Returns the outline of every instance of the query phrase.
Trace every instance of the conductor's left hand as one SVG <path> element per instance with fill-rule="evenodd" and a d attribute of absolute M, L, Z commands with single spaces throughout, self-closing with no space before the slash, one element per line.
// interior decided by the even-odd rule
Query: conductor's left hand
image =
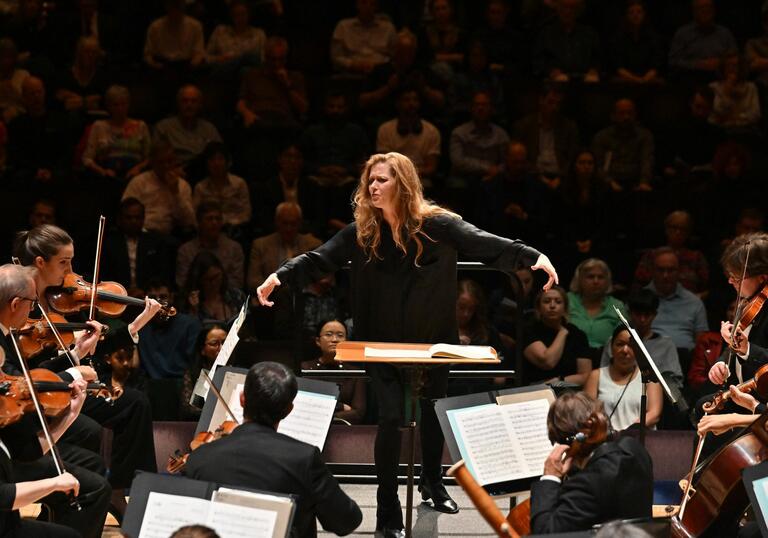
<path fill-rule="evenodd" d="M 536 262 L 531 268 L 533 270 L 544 270 L 548 275 L 548 280 L 543 287 L 544 291 L 549 290 L 554 285 L 559 283 L 559 279 L 556 270 L 547 256 L 541 253 Z"/>

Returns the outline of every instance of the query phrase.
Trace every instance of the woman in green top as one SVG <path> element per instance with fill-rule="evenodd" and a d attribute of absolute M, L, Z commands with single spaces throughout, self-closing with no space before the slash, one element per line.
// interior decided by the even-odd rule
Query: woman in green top
<path fill-rule="evenodd" d="M 612 278 L 610 269 L 604 261 L 596 258 L 590 258 L 578 264 L 570 285 L 570 290 L 568 294 L 569 308 L 569 319 L 571 323 L 586 333 L 590 346 L 594 348 L 601 348 L 610 338 L 613 331 L 620 320 L 613 307 L 618 307 L 625 316 L 626 310 L 623 303 L 609 294 L 612 290 Z"/>

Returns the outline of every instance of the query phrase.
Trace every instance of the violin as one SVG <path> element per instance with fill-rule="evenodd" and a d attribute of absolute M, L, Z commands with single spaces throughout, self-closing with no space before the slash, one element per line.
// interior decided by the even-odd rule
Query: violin
<path fill-rule="evenodd" d="M 13 330 L 18 337 L 21 354 L 25 358 L 31 358 L 48 349 L 57 349 L 59 345 L 53 330 L 45 319 L 33 319 L 29 318 L 23 327 Z M 63 316 L 51 311 L 48 315 L 54 329 L 58 331 L 64 345 L 68 347 L 74 342 L 74 331 L 84 330 L 89 331 L 93 328 L 86 323 L 69 323 Z M 102 336 L 109 330 L 108 326 L 102 326 Z"/>
<path fill-rule="evenodd" d="M 742 470 L 768 460 L 768 433 L 766 429 L 767 413 L 758 418 L 747 429 L 748 433 L 739 437 L 721 449 L 708 459 L 700 464 L 695 482 L 686 490 L 692 492 L 682 499 L 680 512 L 671 519 L 671 537 L 676 538 L 690 538 L 699 536 L 706 532 L 711 536 L 725 536 L 728 530 L 727 526 L 734 524 L 748 508 L 750 502 L 742 481 Z"/>
<path fill-rule="evenodd" d="M 755 318 L 761 311 L 768 298 L 768 282 L 766 282 L 757 293 L 747 300 L 743 306 L 737 314 L 737 322 L 733 324 L 743 331 L 753 322 Z"/>
<path fill-rule="evenodd" d="M 61 286 L 50 287 L 46 288 L 46 297 L 51 308 L 61 314 L 68 314 L 77 313 L 90 308 L 93 285 L 74 273 L 69 273 L 65 277 Z M 119 317 L 129 304 L 143 308 L 145 304 L 144 300 L 129 296 L 125 288 L 117 282 L 111 281 L 97 283 L 95 290 L 95 307 L 101 313 L 109 317 Z M 164 303 L 157 315 L 163 318 L 175 316 L 177 309 Z"/>
<path fill-rule="evenodd" d="M 755 391 L 762 397 L 768 396 L 768 367 L 768 363 L 759 368 L 753 378 L 735 386 L 742 392 L 748 392 Z M 729 390 L 724 390 L 714 394 L 711 400 L 706 402 L 701 406 L 706 413 L 712 413 L 720 410 L 731 397 Z"/>
<path fill-rule="evenodd" d="M 219 425 L 213 432 L 207 431 L 198 433 L 190 443 L 190 451 L 182 454 L 178 449 L 175 454 L 169 458 L 166 469 L 170 473 L 174 474 L 180 472 L 185 466 L 190 453 L 202 445 L 210 443 L 229 435 L 239 426 L 239 423 L 232 420 L 226 420 Z"/>
<path fill-rule="evenodd" d="M 584 428 L 564 441 L 570 446 L 564 453 L 564 460 L 570 457 L 575 458 L 589 454 L 599 445 L 607 440 L 609 433 L 609 425 L 608 418 L 602 413 L 593 413 L 587 420 Z M 530 497 L 521 503 L 513 507 L 506 518 L 513 530 L 521 536 L 531 534 L 530 523 Z"/>

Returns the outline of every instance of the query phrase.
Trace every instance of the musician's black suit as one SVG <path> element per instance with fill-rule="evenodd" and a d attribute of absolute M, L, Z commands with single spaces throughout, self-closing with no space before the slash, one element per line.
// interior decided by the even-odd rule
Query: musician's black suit
<path fill-rule="evenodd" d="M 277 432 L 272 428 L 252 422 L 248 422 L 235 429 L 232 434 L 220 440 L 201 446 L 190 454 L 184 473 L 191 478 L 297 496 L 297 508 L 293 523 L 292 536 L 300 538 L 317 536 L 315 517 L 319 520 L 325 530 L 341 535 L 349 534 L 362 522 L 362 514 L 356 503 L 343 492 L 323 461 L 317 448 Z"/>
<path fill-rule="evenodd" d="M 545 534 L 568 531 L 587 530 L 595 524 L 617 519 L 625 519 L 652 516 L 653 486 L 652 462 L 645 448 L 632 438 L 623 437 L 615 442 L 606 442 L 596 448 L 583 470 L 571 470 L 570 475 L 563 480 L 562 484 L 547 479 L 534 482 L 531 489 L 531 531 L 535 534 Z"/>

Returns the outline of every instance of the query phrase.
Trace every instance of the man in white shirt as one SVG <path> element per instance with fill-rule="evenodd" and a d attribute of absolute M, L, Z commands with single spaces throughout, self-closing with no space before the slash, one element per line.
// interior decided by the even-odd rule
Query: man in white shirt
<path fill-rule="evenodd" d="M 357 16 L 341 20 L 334 30 L 331 43 L 331 58 L 334 66 L 337 70 L 359 75 L 367 75 L 378 65 L 386 63 L 390 59 L 396 35 L 396 29 L 387 16 L 376 13 L 378 6 L 377 0 L 356 0 Z"/>

